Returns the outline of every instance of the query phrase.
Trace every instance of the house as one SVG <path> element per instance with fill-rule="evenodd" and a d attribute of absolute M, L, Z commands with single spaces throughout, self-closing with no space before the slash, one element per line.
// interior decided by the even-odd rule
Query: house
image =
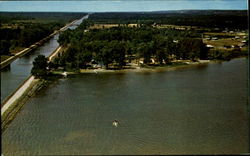
<path fill-rule="evenodd" d="M 155 63 L 155 61 L 152 57 L 151 59 L 151 62 L 154 63 Z"/>
<path fill-rule="evenodd" d="M 241 47 L 237 45 L 233 45 L 232 48 L 239 48 Z"/>
<path fill-rule="evenodd" d="M 218 38 L 216 37 L 212 37 L 212 40 L 218 40 Z"/>
<path fill-rule="evenodd" d="M 210 48 L 214 48 L 214 46 L 210 45 L 206 45 L 206 47 Z"/>
<path fill-rule="evenodd" d="M 174 43 L 178 43 L 178 40 L 173 40 Z"/>

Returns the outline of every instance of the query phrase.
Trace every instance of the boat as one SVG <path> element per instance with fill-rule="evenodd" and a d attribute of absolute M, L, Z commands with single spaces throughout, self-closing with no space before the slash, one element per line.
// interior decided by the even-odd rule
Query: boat
<path fill-rule="evenodd" d="M 114 120 L 112 124 L 113 126 L 118 127 L 119 122 L 116 120 Z"/>

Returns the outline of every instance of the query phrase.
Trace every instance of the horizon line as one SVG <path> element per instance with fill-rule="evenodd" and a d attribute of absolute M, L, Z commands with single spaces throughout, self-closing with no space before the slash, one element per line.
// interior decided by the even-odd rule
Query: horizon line
<path fill-rule="evenodd" d="M 4 12 L 37 12 L 42 13 L 40 12 L 49 13 L 54 13 L 52 12 L 59 13 L 63 13 L 61 12 L 68 13 L 108 13 L 106 12 L 110 13 L 114 13 L 118 12 L 116 13 L 129 12 L 160 12 L 177 11 L 248 11 L 248 9 L 180 9 L 176 10 L 172 9 L 174 10 L 162 10 L 146 11 L 0 11 L 1 13 Z"/>

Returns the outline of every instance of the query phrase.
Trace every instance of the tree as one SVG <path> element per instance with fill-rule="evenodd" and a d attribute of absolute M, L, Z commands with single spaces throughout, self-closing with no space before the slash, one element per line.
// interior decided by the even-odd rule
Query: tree
<path fill-rule="evenodd" d="M 72 38 L 72 30 L 68 29 L 67 30 L 61 33 L 60 34 L 58 40 L 58 42 L 59 44 L 64 46 L 69 43 L 71 38 Z"/>
<path fill-rule="evenodd" d="M 156 52 L 156 57 L 159 63 L 162 64 L 163 64 L 163 61 L 167 61 L 167 57 L 166 52 L 162 49 L 158 50 Z"/>
<path fill-rule="evenodd" d="M 122 43 L 118 41 L 113 41 L 109 44 L 111 45 L 112 52 L 111 52 L 113 55 L 115 62 L 118 63 L 120 69 L 121 68 L 125 65 L 125 52 L 124 43 Z"/>
<path fill-rule="evenodd" d="M 109 45 L 105 46 L 101 49 L 100 57 L 102 61 L 106 68 L 107 69 L 108 69 L 108 65 L 113 61 L 113 57 L 111 47 L 110 49 Z"/>
<path fill-rule="evenodd" d="M 150 63 L 150 60 L 152 51 L 152 47 L 150 43 L 140 43 L 138 46 L 137 50 L 140 56 L 144 58 L 144 63 L 146 64 Z"/>
<path fill-rule="evenodd" d="M 203 43 L 201 46 L 200 59 L 208 59 L 208 53 L 209 49 L 206 45 L 206 44 Z"/>
<path fill-rule="evenodd" d="M 1 40 L 0 43 L 0 54 L 3 55 L 7 55 L 11 53 L 9 53 L 10 43 L 9 42 L 5 40 Z"/>
<path fill-rule="evenodd" d="M 33 62 L 33 67 L 31 71 L 31 74 L 38 78 L 45 78 L 48 74 L 48 68 L 47 70 L 48 65 L 47 58 L 43 55 L 38 55 Z"/>
<path fill-rule="evenodd" d="M 88 67 L 86 66 L 88 62 L 91 62 L 92 58 L 92 53 L 89 51 L 83 51 L 85 52 L 78 53 L 76 63 L 77 61 L 77 67 L 80 68 L 83 66 L 84 68 Z"/>

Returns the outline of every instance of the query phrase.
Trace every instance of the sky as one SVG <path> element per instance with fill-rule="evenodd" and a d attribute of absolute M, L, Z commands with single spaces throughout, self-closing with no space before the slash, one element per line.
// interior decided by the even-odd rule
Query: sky
<path fill-rule="evenodd" d="M 156 11 L 179 10 L 211 10 L 209 9 L 216 10 L 248 10 L 248 0 L 89 0 L 67 1 L 68 0 L 60 1 L 34 1 L 36 0 L 30 1 L 4 1 L 0 0 L 0 11 L 11 11 L 34 12 L 117 12 L 140 11 Z"/>

